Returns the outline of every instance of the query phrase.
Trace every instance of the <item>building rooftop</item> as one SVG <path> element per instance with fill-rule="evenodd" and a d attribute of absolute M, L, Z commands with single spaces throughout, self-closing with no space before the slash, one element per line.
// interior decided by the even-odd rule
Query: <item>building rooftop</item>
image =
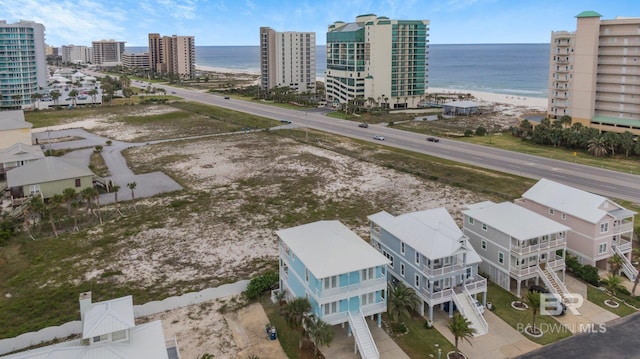
<path fill-rule="evenodd" d="M 602 17 L 602 15 L 594 11 L 584 11 L 577 15 L 576 14 L 576 18 L 580 18 L 595 17 Z"/>
<path fill-rule="evenodd" d="M 45 157 L 43 151 L 39 146 L 35 145 L 29 145 L 19 142 L 11 146 L 0 150 L 0 163 L 5 163 L 17 161 L 30 161 L 43 158 Z"/>
<path fill-rule="evenodd" d="M 503 202 L 498 204 L 491 202 L 482 202 L 478 204 L 469 206 L 469 209 L 462 211 L 462 213 L 480 222 L 485 223 L 499 231 L 508 235 L 515 239 L 524 240 L 550 234 L 568 231 L 570 228 L 525 208 L 510 202 Z"/>
<path fill-rule="evenodd" d="M 7 111 L 0 111 L 0 131 L 4 130 L 25 129 L 30 129 L 33 125 L 30 123 L 25 121 L 24 113 L 23 110 L 9 110 Z"/>
<path fill-rule="evenodd" d="M 77 161 L 65 158 L 57 157 L 46 157 L 41 159 L 27 163 L 23 166 L 12 169 L 7 172 L 7 183 L 8 187 L 15 187 L 33 184 L 50 182 L 65 179 L 89 176 L 93 176 L 93 172 L 88 167 L 83 165 Z"/>
<path fill-rule="evenodd" d="M 127 296 L 106 301 L 93 303 L 90 309 L 85 313 L 83 323 L 83 339 L 87 339 L 135 327 L 135 320 L 133 306 L 132 296 Z"/>
<path fill-rule="evenodd" d="M 391 262 L 361 238 L 337 220 L 331 221 L 320 221 L 278 231 L 276 233 L 281 239 L 317 279 L 321 279 L 341 274 L 379 266 L 386 265 Z"/>

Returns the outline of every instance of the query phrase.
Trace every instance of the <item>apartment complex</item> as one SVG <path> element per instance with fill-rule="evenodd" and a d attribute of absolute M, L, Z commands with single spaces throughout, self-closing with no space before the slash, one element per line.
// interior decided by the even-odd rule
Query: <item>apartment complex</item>
<path fill-rule="evenodd" d="M 91 48 L 85 46 L 67 45 L 63 45 L 60 50 L 63 63 L 70 63 L 85 64 L 91 62 Z"/>
<path fill-rule="evenodd" d="M 162 36 L 157 33 L 151 33 L 148 35 L 149 47 L 149 65 L 152 70 L 159 73 L 173 75 L 177 75 L 183 78 L 192 78 L 195 74 L 195 40 L 193 36 L 179 36 L 175 35 L 169 36 Z"/>
<path fill-rule="evenodd" d="M 559 118 L 566 115 L 571 116 L 574 121 L 603 131 L 618 132 L 630 131 L 635 134 L 640 134 L 640 30 L 640 18 L 627 18 L 621 17 L 611 20 L 601 20 L 601 15 L 593 11 L 585 11 L 576 16 L 577 24 L 575 32 L 563 31 L 551 32 L 548 113 L 551 118 Z"/>
<path fill-rule="evenodd" d="M 337 106 L 358 98 L 364 103 L 375 102 L 378 106 L 397 109 L 417 107 L 427 89 L 428 67 L 428 20 L 391 20 L 386 17 L 378 17 L 372 14 L 357 16 L 356 21 L 351 23 L 337 22 L 329 26 L 326 41 L 327 60 L 326 81 L 326 90 L 327 102 Z"/>
<path fill-rule="evenodd" d="M 97 65 L 106 66 L 106 67 L 122 65 L 122 55 L 125 51 L 125 41 L 116 41 L 112 39 L 108 40 L 92 41 L 92 64 Z"/>
<path fill-rule="evenodd" d="M 20 22 L 10 24 L 0 19 L 0 109 L 20 109 L 32 103 L 31 94 L 37 92 L 38 88 L 47 86 L 47 80 L 44 33 L 44 25 L 30 21 L 21 20 Z"/>
<path fill-rule="evenodd" d="M 288 87 L 299 93 L 314 92 L 316 85 L 316 45 L 314 32 L 278 32 L 268 27 L 260 27 L 260 49 L 261 85 L 264 91 L 275 87 Z"/>
<path fill-rule="evenodd" d="M 142 53 L 129 53 L 125 52 L 122 57 L 122 61 L 123 67 L 131 69 L 150 69 L 150 57 L 148 52 Z"/>

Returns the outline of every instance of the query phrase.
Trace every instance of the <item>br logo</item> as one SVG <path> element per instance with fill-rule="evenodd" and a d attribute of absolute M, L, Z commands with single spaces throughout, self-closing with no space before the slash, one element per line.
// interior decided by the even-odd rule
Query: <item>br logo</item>
<path fill-rule="evenodd" d="M 555 293 L 540 293 L 540 315 L 562 315 L 568 309 L 575 315 L 580 315 L 580 313 L 577 309 L 583 305 L 584 299 L 582 295 L 575 293 L 571 293 L 565 294 L 564 302 L 560 295 Z"/>

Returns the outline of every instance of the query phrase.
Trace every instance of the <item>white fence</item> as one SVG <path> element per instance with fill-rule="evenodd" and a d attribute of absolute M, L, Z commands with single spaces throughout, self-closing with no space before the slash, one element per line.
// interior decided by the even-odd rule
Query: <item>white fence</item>
<path fill-rule="evenodd" d="M 246 289 L 249 282 L 247 279 L 230 284 L 226 284 L 215 288 L 208 288 L 198 292 L 192 292 L 184 294 L 180 296 L 170 297 L 160 301 L 155 301 L 140 305 L 134 305 L 134 314 L 136 318 L 151 315 L 170 310 L 221 298 L 239 294 Z M 35 332 L 25 333 L 13 338 L 4 339 L 0 339 L 0 355 L 27 348 L 34 345 L 60 338 L 64 338 L 82 333 L 82 321 L 71 321 L 58 326 L 48 327 Z"/>

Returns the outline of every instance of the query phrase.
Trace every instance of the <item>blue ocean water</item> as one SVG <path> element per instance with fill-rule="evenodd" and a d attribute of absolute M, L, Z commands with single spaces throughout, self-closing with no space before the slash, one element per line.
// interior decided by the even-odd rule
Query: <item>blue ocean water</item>
<path fill-rule="evenodd" d="M 467 44 L 463 45 L 429 45 L 429 86 L 465 90 L 470 90 L 535 97 L 547 97 L 548 87 L 549 54 L 550 44 Z M 196 65 L 251 71 L 259 74 L 259 46 L 196 46 Z M 323 77 L 326 66 L 326 47 L 322 45 L 316 48 L 316 57 L 317 76 Z M 126 47 L 128 52 L 140 52 L 147 51 L 147 47 Z"/>

